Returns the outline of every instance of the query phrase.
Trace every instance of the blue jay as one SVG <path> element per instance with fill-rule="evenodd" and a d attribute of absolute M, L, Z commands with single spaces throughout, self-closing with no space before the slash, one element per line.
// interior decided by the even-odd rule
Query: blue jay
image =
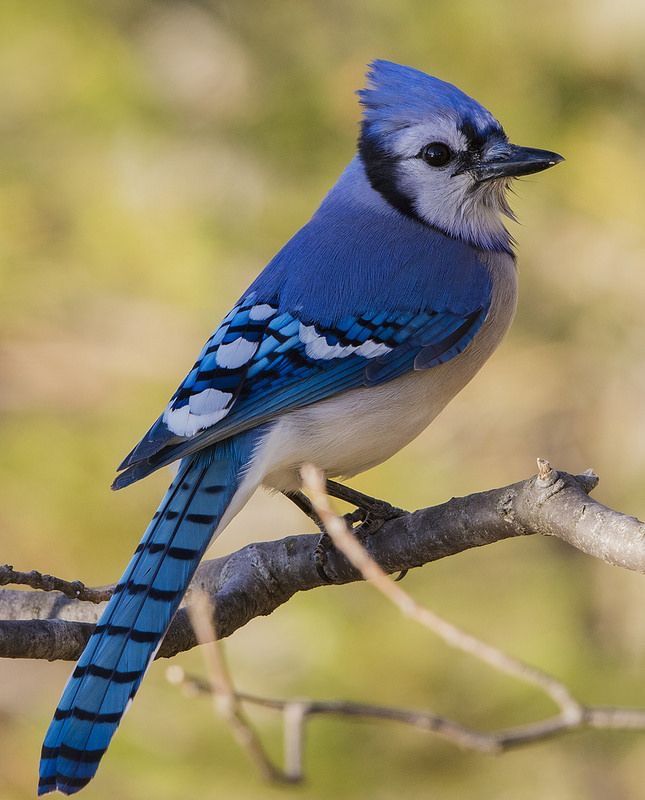
<path fill-rule="evenodd" d="M 543 170 L 563 160 L 557 153 L 512 145 L 498 122 L 485 108 L 454 86 L 408 67 L 380 60 L 371 63 L 367 87 L 359 91 L 363 114 L 357 152 L 309 222 L 279 251 L 218 326 L 158 420 L 122 463 L 113 488 L 121 488 L 176 460 L 180 467 L 114 592 L 66 686 L 43 745 L 38 793 L 75 793 L 91 780 L 165 633 L 206 548 L 261 484 L 287 493 L 298 491 L 300 465 L 312 461 L 330 476 L 352 476 L 384 461 L 417 436 L 478 371 L 507 331 L 515 311 L 517 287 L 513 242 L 500 217 L 513 217 L 505 196 L 511 179 Z"/>

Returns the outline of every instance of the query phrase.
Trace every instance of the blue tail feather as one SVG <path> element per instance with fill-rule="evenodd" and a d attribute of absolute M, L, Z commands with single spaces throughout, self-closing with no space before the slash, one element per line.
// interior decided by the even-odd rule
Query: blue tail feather
<path fill-rule="evenodd" d="M 44 794 L 57 789 L 65 794 L 75 793 L 90 781 L 145 673 L 175 613 L 198 564 L 244 475 L 260 435 L 257 429 L 227 440 L 183 462 L 116 588 L 67 684 L 45 738 L 42 753 L 38 793 Z"/>

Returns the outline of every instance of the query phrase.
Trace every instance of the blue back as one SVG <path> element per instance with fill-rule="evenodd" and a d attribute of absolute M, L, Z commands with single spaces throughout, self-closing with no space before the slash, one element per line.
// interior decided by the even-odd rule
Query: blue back
<path fill-rule="evenodd" d="M 317 321 L 324 326 L 333 324 L 341 317 L 376 309 L 389 312 L 450 311 L 456 313 L 469 312 L 485 303 L 490 291 L 490 275 L 479 251 L 467 244 L 399 213 L 383 201 L 376 203 L 359 158 L 354 158 L 312 218 L 276 255 L 248 289 L 267 302 L 275 298 L 281 310 L 295 312 L 304 321 Z"/>

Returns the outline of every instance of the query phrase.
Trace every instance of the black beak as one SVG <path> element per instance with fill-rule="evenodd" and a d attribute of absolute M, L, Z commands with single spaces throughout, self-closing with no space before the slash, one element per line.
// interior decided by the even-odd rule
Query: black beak
<path fill-rule="evenodd" d="M 522 147 L 510 144 L 506 153 L 489 160 L 482 160 L 471 170 L 477 181 L 481 182 L 493 179 L 517 177 L 535 173 L 545 170 L 563 161 L 563 156 L 551 151 Z"/>

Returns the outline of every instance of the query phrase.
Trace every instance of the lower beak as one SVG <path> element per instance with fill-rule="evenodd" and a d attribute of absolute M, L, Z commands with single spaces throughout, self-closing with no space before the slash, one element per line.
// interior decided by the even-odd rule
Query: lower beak
<path fill-rule="evenodd" d="M 483 160 L 474 167 L 472 171 L 477 181 L 481 182 L 493 179 L 517 177 L 536 173 L 547 169 L 563 161 L 563 156 L 551 151 L 522 147 L 511 144 L 503 157 L 499 157 L 489 160 Z"/>

